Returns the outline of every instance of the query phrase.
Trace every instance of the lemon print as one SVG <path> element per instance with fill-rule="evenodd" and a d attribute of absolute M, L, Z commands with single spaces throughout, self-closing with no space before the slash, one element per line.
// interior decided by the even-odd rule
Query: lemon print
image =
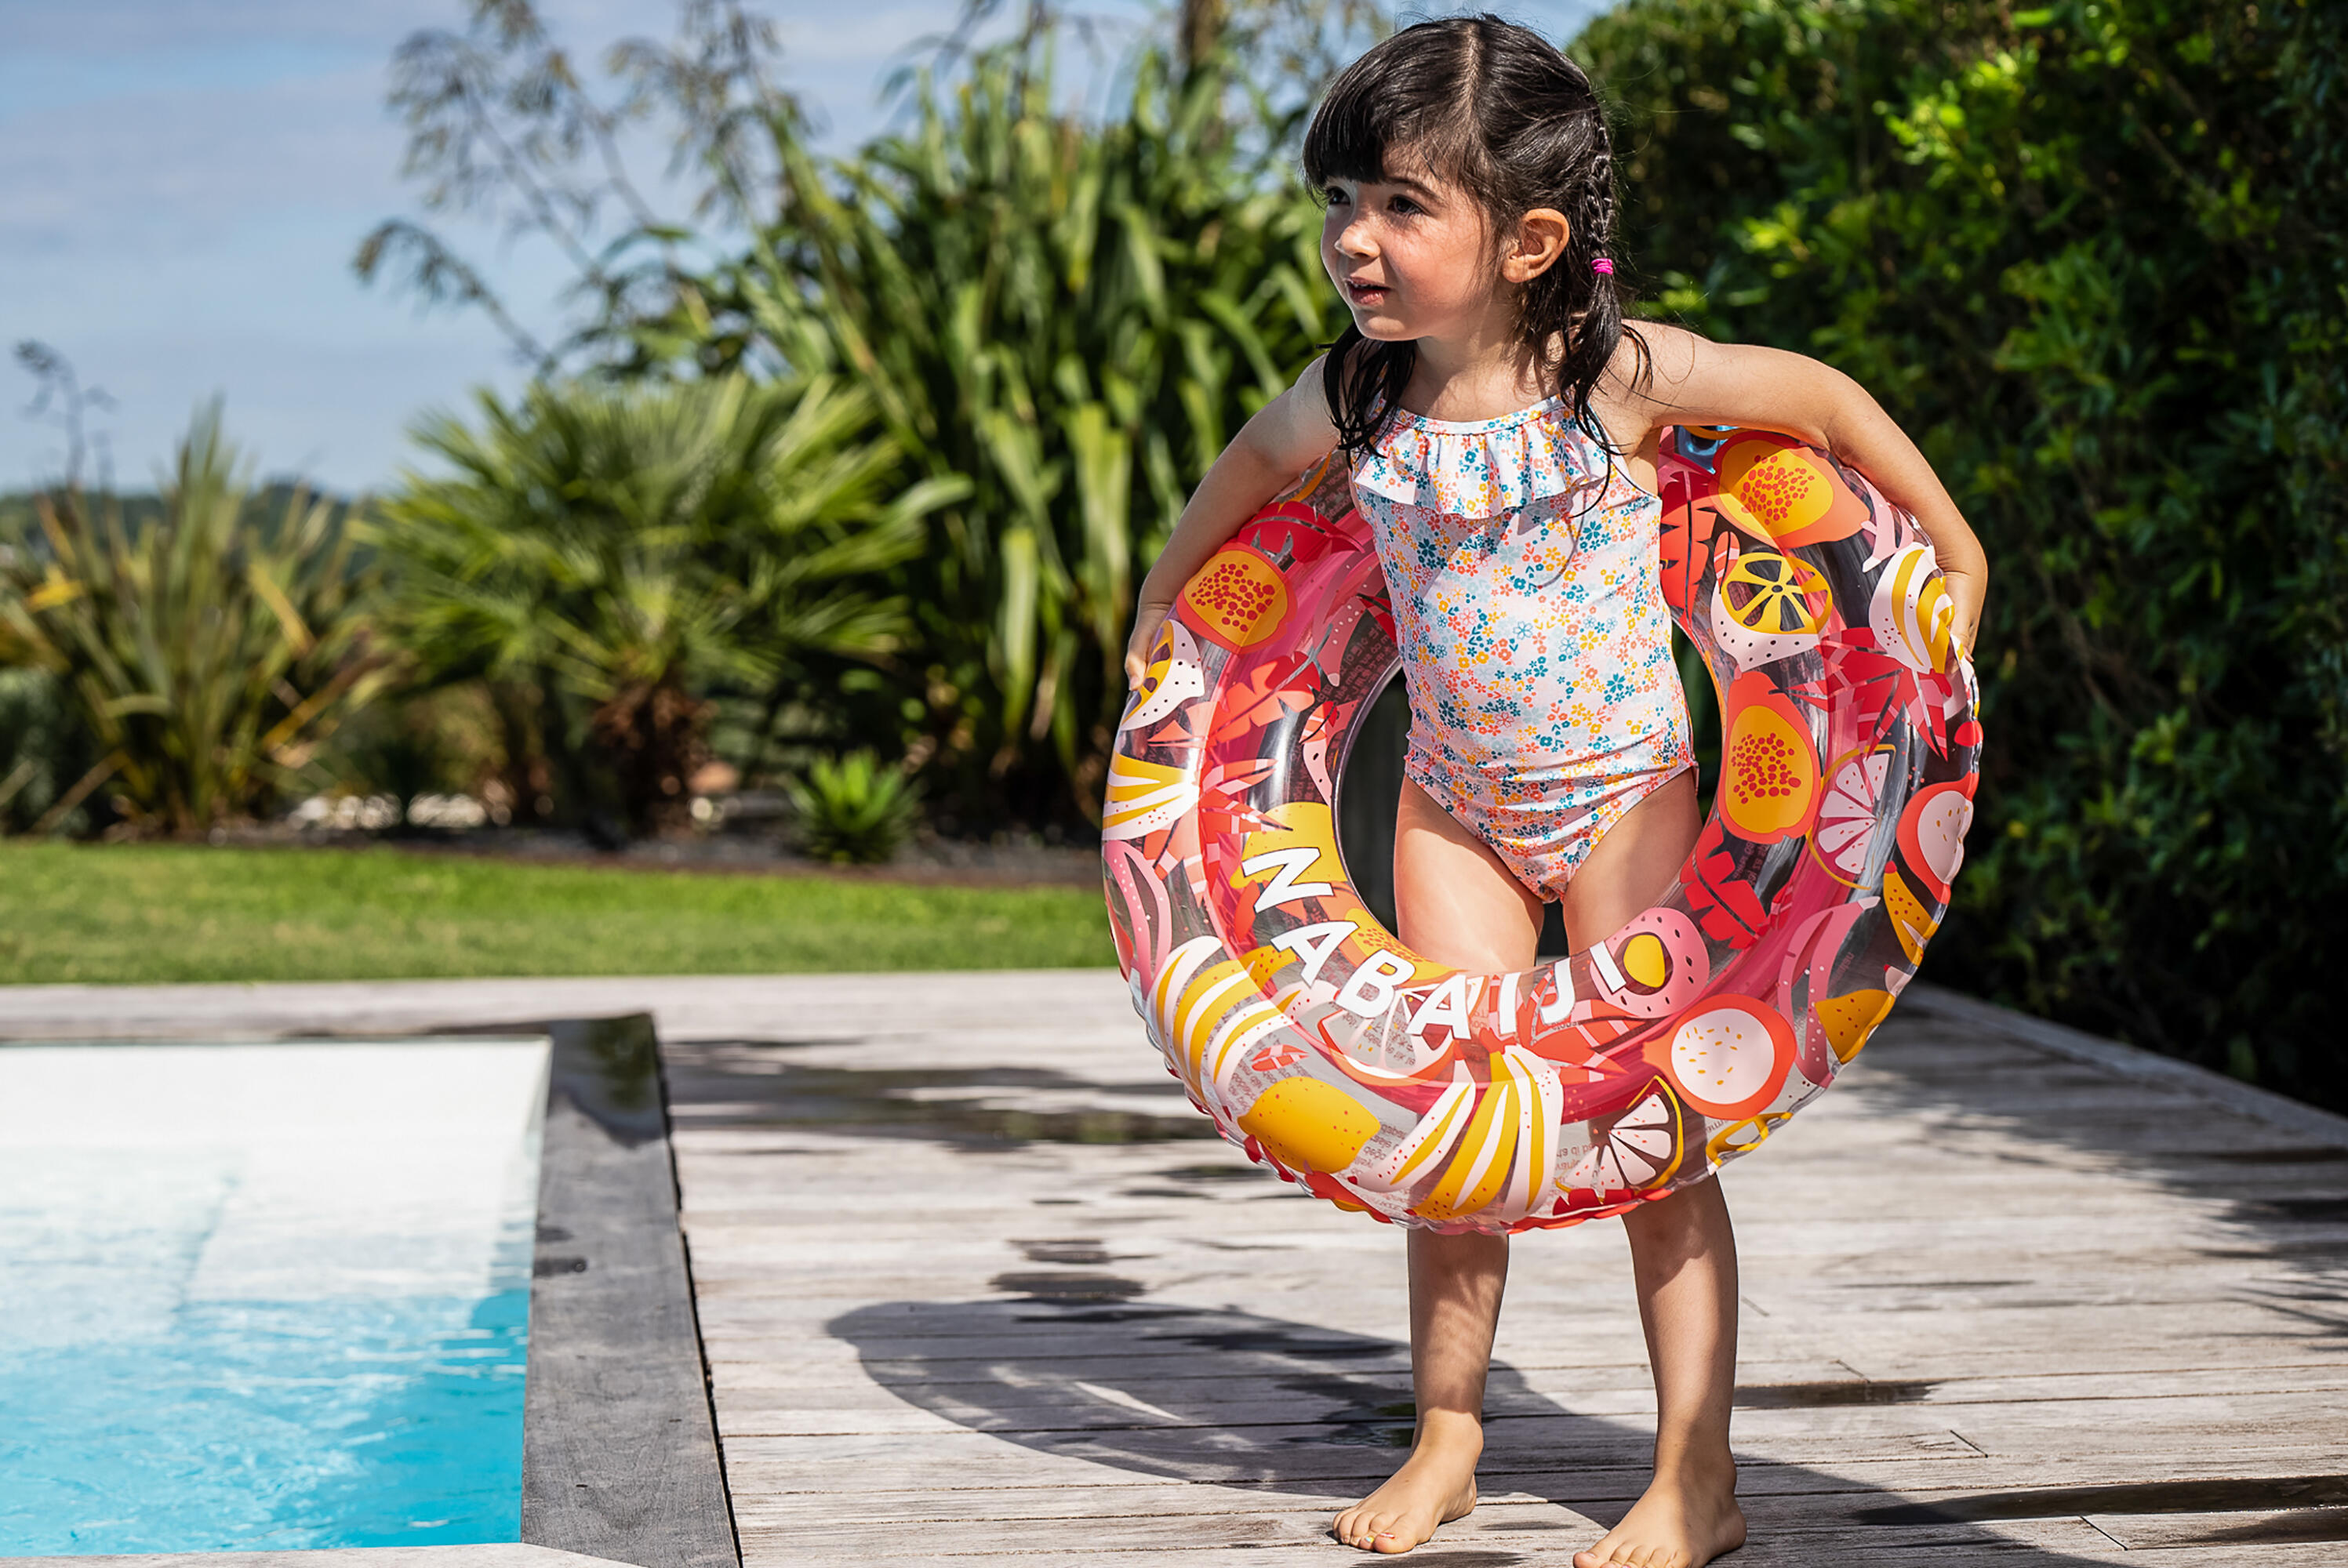
<path fill-rule="evenodd" d="M 1282 1165 L 1293 1171 L 1340 1172 L 1351 1164 L 1381 1124 L 1375 1117 L 1345 1091 L 1312 1077 L 1292 1077 L 1267 1087 L 1251 1109 L 1238 1117 L 1238 1124 Z"/>
<path fill-rule="evenodd" d="M 1626 978 L 1650 990 L 1661 989 L 1670 976 L 1672 959 L 1660 937 L 1652 932 L 1641 932 L 1631 938 L 1616 959 Z"/>
<path fill-rule="evenodd" d="M 1813 1005 L 1818 1023 L 1823 1028 L 1838 1061 L 1847 1063 L 1859 1051 L 1870 1032 L 1889 1012 L 1894 999 L 1888 990 L 1870 989 L 1818 999 Z"/>
<path fill-rule="evenodd" d="M 1635 1105 L 1609 1124 L 1592 1124 L 1600 1138 L 1573 1166 L 1560 1174 L 1555 1184 L 1560 1191 L 1589 1190 L 1601 1196 L 1615 1191 L 1647 1189 L 1667 1184 L 1679 1169 L 1684 1150 L 1686 1116 L 1665 1084 L 1659 1082 Z"/>
<path fill-rule="evenodd" d="M 1892 758 L 1891 748 L 1884 744 L 1858 747 L 1836 761 L 1820 800 L 1812 838 L 1812 851 L 1838 881 L 1848 886 L 1856 886 L 1872 851 L 1883 794 Z"/>
<path fill-rule="evenodd" d="M 1938 924 L 1896 869 L 1886 868 L 1883 885 L 1884 907 L 1901 948 L 1911 964 L 1920 963 L 1924 946 L 1937 930 Z"/>
<path fill-rule="evenodd" d="M 1815 636 L 1820 631 L 1822 617 L 1810 610 L 1811 601 L 1828 595 L 1824 575 L 1800 559 L 1772 551 L 1749 550 L 1741 554 L 1725 579 L 1732 589 L 1729 614 L 1746 630 L 1766 636 Z"/>

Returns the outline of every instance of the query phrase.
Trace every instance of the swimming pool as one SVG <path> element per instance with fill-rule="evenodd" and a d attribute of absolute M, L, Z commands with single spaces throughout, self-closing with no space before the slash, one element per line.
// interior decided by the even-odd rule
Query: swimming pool
<path fill-rule="evenodd" d="M 0 1049 L 0 1556 L 512 1542 L 519 1539 L 530 1255 L 549 1048 L 543 1040 L 345 1044 L 16 1046 Z"/>

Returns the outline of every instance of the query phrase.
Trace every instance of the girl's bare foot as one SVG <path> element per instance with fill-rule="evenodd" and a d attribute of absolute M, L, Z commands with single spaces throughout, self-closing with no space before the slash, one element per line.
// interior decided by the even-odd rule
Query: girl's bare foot
<path fill-rule="evenodd" d="M 1593 1547 L 1573 1556 L 1574 1568 L 1698 1568 L 1746 1543 L 1746 1521 L 1735 1500 L 1735 1471 L 1732 1465 L 1725 1474 L 1658 1476 L 1623 1521 Z"/>
<path fill-rule="evenodd" d="M 1406 1553 L 1432 1537 L 1441 1524 L 1467 1516 L 1476 1506 L 1475 1468 L 1482 1448 L 1480 1432 L 1444 1432 L 1439 1429 L 1423 1435 L 1400 1470 L 1367 1499 L 1336 1517 L 1334 1532 L 1339 1542 L 1368 1551 L 1393 1553 Z"/>

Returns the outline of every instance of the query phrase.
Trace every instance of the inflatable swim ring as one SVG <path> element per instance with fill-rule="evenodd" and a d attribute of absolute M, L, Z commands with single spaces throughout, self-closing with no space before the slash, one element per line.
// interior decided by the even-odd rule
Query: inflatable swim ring
<path fill-rule="evenodd" d="M 1344 474 L 1326 467 L 1253 518 L 1185 588 L 1124 714 L 1107 776 L 1103 833 L 1107 893 L 1120 963 L 1149 1034 L 1197 1106 L 1252 1158 L 1341 1206 L 1418 1227 L 1498 1232 L 1570 1225 L 1667 1194 L 1760 1144 L 1857 1053 L 1910 979 L 1945 911 L 1971 820 L 1981 737 L 1974 682 L 1931 548 L 1911 519 L 1829 455 L 1765 431 L 1683 428 L 1667 435 L 1660 458 L 1663 588 L 1675 620 L 1712 670 L 1724 725 L 1716 802 L 1675 886 L 1604 942 L 1521 974 L 1465 974 L 1412 954 L 1379 925 L 1349 883 L 1335 835 L 1334 804 L 1357 723 L 1399 668 L 1385 579 Z"/>

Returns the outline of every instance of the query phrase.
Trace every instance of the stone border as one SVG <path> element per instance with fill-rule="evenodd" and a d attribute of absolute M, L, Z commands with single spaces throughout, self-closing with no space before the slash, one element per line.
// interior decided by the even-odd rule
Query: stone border
<path fill-rule="evenodd" d="M 524 1438 L 522 1542 L 649 1568 L 739 1568 L 739 1553 L 725 1481 L 683 1233 L 656 1037 L 647 1014 L 553 1022 L 531 1298 Z"/>
<path fill-rule="evenodd" d="M 2322 1144 L 2348 1148 L 2348 1119 L 2183 1061 L 2075 1030 L 1928 983 L 1916 983 L 1902 995 L 1905 1009 L 1976 1027 L 2049 1053 L 2097 1067 L 2113 1074 L 2183 1092 Z"/>
<path fill-rule="evenodd" d="M 652 1017 L 639 1013 L 606 1019 L 429 1028 L 397 1035 L 208 1029 L 200 1022 L 168 1037 L 173 1043 L 347 1043 L 390 1039 L 549 1040 L 551 1049 L 542 1128 L 525 1395 L 520 1542 L 294 1551 L 0 1557 L 3 1568 L 740 1568 L 739 1550 L 722 1464 L 682 1229 L 664 1084 Z M 0 1020 L 0 1050 L 11 1044 L 107 1044 L 109 1030 L 15 1032 Z M 160 1029 L 111 1037 L 160 1041 Z"/>

